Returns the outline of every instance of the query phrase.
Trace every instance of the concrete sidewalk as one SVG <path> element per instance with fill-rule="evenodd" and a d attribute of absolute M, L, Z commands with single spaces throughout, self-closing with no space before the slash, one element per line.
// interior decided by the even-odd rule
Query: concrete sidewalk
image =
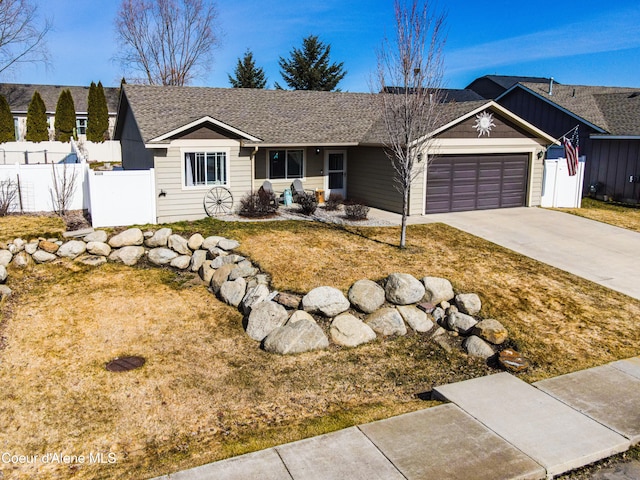
<path fill-rule="evenodd" d="M 156 480 L 251 480 L 334 480 L 391 480 L 462 479 L 466 480 L 531 479 L 549 478 L 623 451 L 640 441 L 640 356 L 547 380 L 530 385 L 505 372 L 435 388 L 434 395 L 450 403 L 233 458 L 161 477 Z"/>
<path fill-rule="evenodd" d="M 409 218 L 411 224 L 441 222 L 510 249 L 517 252 L 640 300 L 640 255 L 636 254 L 640 246 L 640 233 L 565 213 L 541 208 L 524 207 L 425 215 Z M 400 215 L 373 209 L 370 216 L 400 224 Z"/>

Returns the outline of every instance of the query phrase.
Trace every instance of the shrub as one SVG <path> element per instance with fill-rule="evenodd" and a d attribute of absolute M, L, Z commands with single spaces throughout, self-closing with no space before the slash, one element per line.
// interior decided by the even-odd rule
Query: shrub
<path fill-rule="evenodd" d="M 317 209 L 318 203 L 315 195 L 310 193 L 299 194 L 297 201 L 300 207 L 300 212 L 306 215 L 313 215 Z"/>
<path fill-rule="evenodd" d="M 343 196 L 339 193 L 331 193 L 325 202 L 325 209 L 328 211 L 334 211 L 338 209 L 340 205 L 344 202 Z"/>
<path fill-rule="evenodd" d="M 27 129 L 25 138 L 27 141 L 40 142 L 49 140 L 49 131 L 45 105 L 38 91 L 36 90 L 33 95 L 28 107 L 26 123 L 26 127 Z"/>
<path fill-rule="evenodd" d="M 15 134 L 15 129 L 13 115 L 10 108 L 9 104 L 4 96 L 0 95 L 0 143 L 11 142 L 16 141 Z"/>
<path fill-rule="evenodd" d="M 345 205 L 345 213 L 346 217 L 350 220 L 366 220 L 370 209 L 368 206 L 356 203 Z"/>
<path fill-rule="evenodd" d="M 55 130 L 55 139 L 58 141 L 69 142 L 71 137 L 75 136 L 76 118 L 74 102 L 70 91 L 67 89 L 62 91 L 59 97 L 58 102 L 56 107 L 54 124 Z"/>
<path fill-rule="evenodd" d="M 250 217 L 254 218 L 259 217 L 264 217 L 273 215 L 278 210 L 278 203 L 275 194 L 266 192 L 264 190 L 260 189 L 261 190 L 248 193 L 241 199 L 238 214 L 245 217 Z"/>
<path fill-rule="evenodd" d="M 11 208 L 14 204 L 18 197 L 17 183 L 10 180 L 4 180 L 0 182 L 0 216 L 4 216 L 8 214 Z"/>

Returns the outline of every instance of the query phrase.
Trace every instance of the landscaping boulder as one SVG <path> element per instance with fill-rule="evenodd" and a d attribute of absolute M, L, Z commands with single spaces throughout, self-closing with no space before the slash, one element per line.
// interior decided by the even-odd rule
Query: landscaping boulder
<path fill-rule="evenodd" d="M 222 249 L 226 251 L 230 251 L 235 249 L 239 247 L 240 245 L 239 241 L 223 238 L 218 242 L 217 247 Z"/>
<path fill-rule="evenodd" d="M 58 256 L 73 259 L 84 253 L 86 250 L 86 242 L 79 240 L 72 240 L 65 243 L 58 249 L 57 254 Z"/>
<path fill-rule="evenodd" d="M 295 310 L 291 315 L 287 321 L 287 323 L 294 323 L 303 320 L 308 320 L 313 322 L 317 321 L 308 313 L 302 310 Z"/>
<path fill-rule="evenodd" d="M 511 372 L 518 373 L 525 371 L 529 368 L 530 364 L 528 360 L 518 352 L 512 349 L 506 349 L 501 351 L 498 358 L 499 363 L 502 367 Z"/>
<path fill-rule="evenodd" d="M 200 234 L 199 233 L 195 233 L 189 238 L 187 243 L 190 250 L 195 251 L 200 249 L 204 241 L 204 237 Z"/>
<path fill-rule="evenodd" d="M 489 342 L 496 345 L 502 344 L 508 337 L 508 333 L 505 327 L 498 321 L 494 319 L 484 319 L 476 324 L 473 329 L 472 333 Z"/>
<path fill-rule="evenodd" d="M 355 282 L 350 288 L 348 292 L 348 298 L 351 304 L 357 309 L 365 313 L 371 313 L 380 308 L 385 303 L 385 290 L 373 281 L 367 279 L 363 279 Z"/>
<path fill-rule="evenodd" d="M 108 238 L 107 232 L 103 230 L 97 230 L 83 237 L 83 241 L 87 243 L 93 242 L 97 242 L 106 243 Z"/>
<path fill-rule="evenodd" d="M 88 254 L 90 255 L 83 255 L 77 258 L 76 257 L 76 261 L 85 265 L 93 267 L 96 267 L 107 263 L 107 257 L 100 255 L 94 255 Z"/>
<path fill-rule="evenodd" d="M 22 251 L 24 252 L 19 252 L 13 256 L 12 264 L 16 267 L 23 268 L 27 266 L 31 263 L 31 260 L 32 256 L 29 256 L 26 252 Z M 57 258 L 54 254 L 53 259 Z"/>
<path fill-rule="evenodd" d="M 481 309 L 481 303 L 480 299 L 477 294 L 473 293 L 466 294 L 460 294 L 456 295 L 455 300 L 456 304 L 461 312 L 470 315 L 475 315 L 479 313 Z"/>
<path fill-rule="evenodd" d="M 140 246 L 126 246 L 115 250 L 109 255 L 109 259 L 113 261 L 120 262 L 126 265 L 131 266 L 137 264 L 140 259 L 144 256 L 145 251 L 144 247 Z"/>
<path fill-rule="evenodd" d="M 13 258 L 13 254 L 7 250 L 0 250 L 0 265 L 7 267 L 9 264 Z"/>
<path fill-rule="evenodd" d="M 397 306 L 396 308 L 405 322 L 416 332 L 427 332 L 433 328 L 434 324 L 432 320 L 428 318 L 428 315 L 423 311 L 412 305 L 408 305 L 406 306 Z"/>
<path fill-rule="evenodd" d="M 211 267 L 211 260 L 207 260 L 199 267 L 198 274 L 205 284 L 210 284 L 213 276 L 216 270 Z M 213 292 L 217 294 L 217 289 Z M 223 280 L 225 281 L 228 279 L 226 278 Z M 218 289 L 219 291 L 219 284 Z M 221 285 L 222 281 L 220 284 Z"/>
<path fill-rule="evenodd" d="M 466 335 L 470 333 L 472 329 L 478 322 L 471 316 L 460 312 L 453 312 L 448 315 L 446 320 L 448 328 L 453 331 L 457 332 L 461 334 Z"/>
<path fill-rule="evenodd" d="M 240 304 L 240 308 L 244 315 L 248 315 L 251 311 L 252 307 L 258 303 L 266 301 L 270 293 L 270 292 L 267 286 L 262 284 L 259 284 L 249 289 L 248 288 L 245 295 Z"/>
<path fill-rule="evenodd" d="M 127 247 L 134 246 L 138 246 L 143 244 L 144 238 L 142 231 L 138 228 L 132 228 L 124 231 L 112 237 L 108 240 L 108 244 L 113 248 Z"/>
<path fill-rule="evenodd" d="M 12 293 L 12 291 L 8 286 L 4 285 L 0 285 L 0 299 L 10 296 Z"/>
<path fill-rule="evenodd" d="M 354 347 L 372 341 L 376 339 L 376 334 L 372 328 L 356 317 L 348 313 L 343 313 L 334 318 L 331 324 L 330 331 L 330 335 L 333 342 L 339 345 L 347 347 Z"/>
<path fill-rule="evenodd" d="M 4 283 L 6 280 L 8 276 L 7 270 L 5 266 L 1 265 L 0 266 L 0 283 Z"/>
<path fill-rule="evenodd" d="M 206 250 L 210 250 L 217 247 L 218 244 L 221 239 L 222 241 L 224 237 L 216 236 L 210 236 L 206 238 L 205 238 L 201 246 L 202 249 Z"/>
<path fill-rule="evenodd" d="M 229 276 L 229 280 L 233 280 L 241 277 L 246 278 L 254 275 L 258 273 L 258 269 L 254 267 L 248 260 L 244 260 L 235 265 L 234 269 L 230 272 Z"/>
<path fill-rule="evenodd" d="M 444 309 L 440 307 L 436 307 L 431 314 L 433 318 L 436 323 L 441 324 L 443 319 L 445 319 L 446 315 L 445 311 Z"/>
<path fill-rule="evenodd" d="M 229 265 L 224 265 L 217 269 L 212 272 L 210 279 L 210 284 L 214 293 L 218 293 L 221 287 L 228 279 L 230 272 L 234 269 L 234 264 L 227 264 Z M 207 265 L 207 261 L 203 266 Z"/>
<path fill-rule="evenodd" d="M 193 252 L 190 262 L 190 269 L 194 272 L 198 271 L 207 258 L 207 251 L 199 249 Z"/>
<path fill-rule="evenodd" d="M 283 326 L 274 329 L 264 340 L 264 348 L 267 352 L 282 354 L 290 354 L 301 353 L 326 348 L 329 346 L 329 342 L 325 334 L 315 321 L 303 319 L 295 322 L 290 322 Z"/>
<path fill-rule="evenodd" d="M 147 247 L 152 248 L 163 247 L 167 247 L 169 238 L 172 234 L 172 229 L 168 228 L 162 228 L 157 231 L 150 237 L 145 239 L 144 243 Z"/>
<path fill-rule="evenodd" d="M 350 304 L 341 291 L 333 287 L 325 286 L 321 286 L 313 289 L 302 298 L 302 309 L 308 312 L 321 314 L 327 317 L 333 317 L 349 309 Z"/>
<path fill-rule="evenodd" d="M 40 249 L 48 253 L 56 253 L 57 251 L 60 247 L 58 244 L 48 240 L 44 240 L 39 242 L 39 249 Z"/>
<path fill-rule="evenodd" d="M 421 280 L 425 288 L 425 292 L 424 301 L 431 303 L 435 305 L 444 301 L 448 301 L 454 298 L 454 292 L 450 281 L 444 278 L 426 276 Z"/>
<path fill-rule="evenodd" d="M 53 261 L 57 259 L 57 255 L 41 250 L 37 250 L 31 257 L 36 264 L 48 263 Z M 20 254 L 16 255 L 16 260 L 20 255 Z"/>
<path fill-rule="evenodd" d="M 24 245 L 25 252 L 30 255 L 33 255 L 38 248 L 38 242 L 36 241 L 34 242 L 30 242 Z"/>
<path fill-rule="evenodd" d="M 271 301 L 257 303 L 249 315 L 247 322 L 246 333 L 253 339 L 257 341 L 261 341 L 270 333 L 275 329 L 285 324 L 288 319 L 288 314 L 286 310 L 283 306 Z"/>
<path fill-rule="evenodd" d="M 472 335 L 464 340 L 462 345 L 469 355 L 485 359 L 487 359 L 495 354 L 495 353 L 490 345 L 479 337 L 474 335 Z"/>
<path fill-rule="evenodd" d="M 396 309 L 387 307 L 378 310 L 365 318 L 365 323 L 372 328 L 375 332 L 384 336 L 398 335 L 402 336 L 407 334 L 407 329 L 401 316 Z"/>
<path fill-rule="evenodd" d="M 298 309 L 302 298 L 298 295 L 287 293 L 280 292 L 276 295 L 275 300 L 278 303 L 288 308 L 294 309 Z"/>
<path fill-rule="evenodd" d="M 233 264 L 244 260 L 244 257 L 237 255 L 233 254 L 231 255 L 219 256 L 213 259 L 211 264 L 212 268 L 219 268 L 224 265 Z"/>
<path fill-rule="evenodd" d="M 246 282 L 244 278 L 239 278 L 232 281 L 226 281 L 222 284 L 220 288 L 219 293 L 220 298 L 228 304 L 233 306 L 238 307 L 244 296 L 246 292 Z"/>
<path fill-rule="evenodd" d="M 174 258 L 178 257 L 178 253 L 173 250 L 166 247 L 157 247 L 159 248 L 154 248 L 148 251 L 148 260 L 153 264 L 159 266 L 168 265 Z"/>
<path fill-rule="evenodd" d="M 191 256 L 189 255 L 180 255 L 170 261 L 170 266 L 177 269 L 181 270 L 185 270 L 189 268 L 191 261 Z"/>
<path fill-rule="evenodd" d="M 111 247 L 106 243 L 98 241 L 91 241 L 86 244 L 86 248 L 87 252 L 93 255 L 105 256 L 109 256 L 111 252 Z"/>
<path fill-rule="evenodd" d="M 385 283 L 385 294 L 388 301 L 397 305 L 406 305 L 419 302 L 425 296 L 425 288 L 423 284 L 411 275 L 403 273 L 395 273 L 388 276 Z"/>
<path fill-rule="evenodd" d="M 176 234 L 169 235 L 167 246 L 178 253 L 184 255 L 191 255 L 191 250 L 188 246 L 188 241 L 180 235 Z"/>

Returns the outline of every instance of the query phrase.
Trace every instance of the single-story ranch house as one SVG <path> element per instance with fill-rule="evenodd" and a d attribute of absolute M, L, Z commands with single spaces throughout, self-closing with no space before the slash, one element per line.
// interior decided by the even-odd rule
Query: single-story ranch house
<path fill-rule="evenodd" d="M 114 136 L 121 144 L 123 169 L 154 169 L 157 197 L 157 222 L 198 219 L 206 215 L 203 205 L 205 194 L 216 185 L 229 188 L 236 202 L 249 191 L 256 190 L 268 179 L 279 192 L 289 187 L 294 179 L 301 179 L 305 189 L 323 189 L 326 195 L 335 192 L 373 207 L 401 213 L 402 197 L 394 186 L 392 166 L 384 151 L 385 131 L 373 94 L 359 93 L 123 85 Z M 488 100 L 456 101 L 454 91 L 450 101 L 442 104 L 442 123 L 432 134 L 435 140 L 422 156 L 424 160 L 435 158 L 411 187 L 409 210 L 411 216 L 438 212 L 539 205 L 542 187 L 544 151 L 555 139 L 496 103 Z"/>

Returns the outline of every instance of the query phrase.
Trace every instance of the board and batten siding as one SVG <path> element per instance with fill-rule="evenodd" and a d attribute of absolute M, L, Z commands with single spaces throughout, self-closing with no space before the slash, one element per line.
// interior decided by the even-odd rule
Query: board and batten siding
<path fill-rule="evenodd" d="M 158 223 L 164 223 L 185 220 L 197 220 L 207 216 L 203 203 L 205 194 L 215 186 L 211 185 L 195 187 L 184 187 L 183 154 L 187 151 L 227 151 L 227 187 L 233 195 L 233 206 L 234 210 L 238 207 L 240 199 L 251 190 L 251 149 L 245 148 L 240 148 L 240 142 L 233 140 L 181 140 L 174 141 L 168 149 L 157 149 L 155 155 L 156 191 L 167 193 L 157 198 L 157 209 Z"/>
<path fill-rule="evenodd" d="M 630 203 L 640 203 L 640 184 L 635 180 L 640 174 L 640 140 L 634 139 L 610 139 L 604 138 L 593 139 L 591 155 L 587 159 L 586 169 L 589 173 L 588 178 L 601 183 L 596 196 L 608 195 L 613 197 L 617 200 Z M 630 182 L 630 177 L 634 177 L 634 181 Z"/>

